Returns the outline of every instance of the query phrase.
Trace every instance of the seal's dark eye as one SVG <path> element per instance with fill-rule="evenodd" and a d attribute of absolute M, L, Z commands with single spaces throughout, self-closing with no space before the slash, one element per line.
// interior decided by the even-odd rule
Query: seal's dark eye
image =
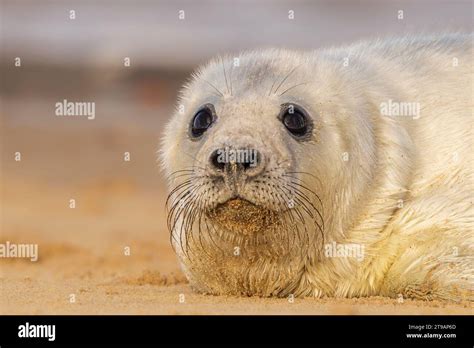
<path fill-rule="evenodd" d="M 193 137 L 198 137 L 200 136 L 209 128 L 213 121 L 212 113 L 211 112 L 208 108 L 205 108 L 197 112 L 192 121 L 191 128 L 191 133 Z"/>
<path fill-rule="evenodd" d="M 282 121 L 285 126 L 290 133 L 296 136 L 300 137 L 305 135 L 308 133 L 309 127 L 308 121 L 306 116 L 303 111 L 300 110 L 296 107 L 292 105 L 289 105 L 284 112 L 282 117 Z"/>

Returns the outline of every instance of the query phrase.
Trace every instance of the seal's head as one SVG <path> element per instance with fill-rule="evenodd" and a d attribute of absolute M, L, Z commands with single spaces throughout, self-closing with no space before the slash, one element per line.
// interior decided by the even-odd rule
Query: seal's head
<path fill-rule="evenodd" d="M 360 92 L 348 88 L 331 59 L 281 50 L 270 50 L 243 54 L 235 58 L 213 60 L 197 72 L 183 90 L 175 113 L 166 127 L 161 151 L 163 167 L 169 179 L 170 193 L 167 203 L 169 211 L 168 220 L 173 245 L 179 256 L 184 270 L 194 287 L 205 292 L 269 295 L 284 295 L 295 291 L 301 281 L 306 264 L 318 262 L 324 242 L 335 238 L 353 213 L 355 200 L 362 194 L 369 172 L 372 138 L 367 135 L 366 122 L 346 122 L 366 109 L 352 96 Z M 349 177 L 343 173 L 348 164 L 357 167 L 357 177 Z M 357 156 L 353 164 L 344 163 L 344 154 L 349 150 Z"/>

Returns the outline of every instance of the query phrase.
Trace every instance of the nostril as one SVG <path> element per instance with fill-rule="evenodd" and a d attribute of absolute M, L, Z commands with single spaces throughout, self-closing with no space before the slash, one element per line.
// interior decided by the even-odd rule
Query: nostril
<path fill-rule="evenodd" d="M 214 151 L 213 151 L 210 157 L 210 161 L 212 166 L 216 169 L 220 170 L 224 170 L 226 163 L 222 158 L 220 150 L 216 150 Z"/>
<path fill-rule="evenodd" d="M 242 166 L 244 170 L 248 170 L 259 166 L 261 162 L 261 155 L 257 150 L 251 149 L 247 149 L 246 152 L 246 156 L 243 156 Z"/>

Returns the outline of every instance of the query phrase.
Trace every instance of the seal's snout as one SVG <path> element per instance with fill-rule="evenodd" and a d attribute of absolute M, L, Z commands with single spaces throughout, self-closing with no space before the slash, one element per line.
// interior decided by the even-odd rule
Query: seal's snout
<path fill-rule="evenodd" d="M 253 148 L 241 148 L 237 149 L 229 147 L 217 149 L 211 153 L 209 160 L 209 164 L 212 171 L 219 176 L 228 177 L 244 176 L 251 177 L 259 175 L 264 170 L 264 158 L 260 151 Z"/>

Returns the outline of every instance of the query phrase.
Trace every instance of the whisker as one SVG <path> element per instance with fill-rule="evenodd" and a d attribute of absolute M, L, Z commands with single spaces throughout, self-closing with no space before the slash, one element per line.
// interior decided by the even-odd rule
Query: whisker
<path fill-rule="evenodd" d="M 320 203 L 321 207 L 321 210 L 324 211 L 322 202 L 318 195 L 311 190 L 300 184 L 290 181 L 292 184 L 300 186 L 304 188 L 314 194 Z M 314 208 L 317 212 L 322 222 L 322 226 L 324 230 L 324 220 L 320 211 L 313 206 Z M 311 201 L 304 193 L 299 190 L 299 193 L 305 197 L 308 202 L 312 202 Z M 295 189 L 294 187 L 289 184 L 289 186 L 294 188 Z"/>
<path fill-rule="evenodd" d="M 220 96 L 224 97 L 224 94 L 216 87 L 211 83 L 210 82 L 206 80 L 201 77 L 201 79 L 209 85 L 216 91 L 218 92 Z"/>
<path fill-rule="evenodd" d="M 175 175 L 179 173 L 183 173 L 185 172 L 189 173 L 193 173 L 195 172 L 195 168 L 203 170 L 205 170 L 204 168 L 196 166 L 192 165 L 194 166 L 187 167 L 180 170 L 177 170 L 173 172 L 166 176 L 166 179 L 169 180 L 171 179 L 173 175 Z"/>
<path fill-rule="evenodd" d="M 282 80 L 273 93 L 274 94 L 276 94 L 278 90 L 288 78 L 292 75 L 294 71 L 302 65 L 303 64 L 299 64 L 290 71 Z"/>
<path fill-rule="evenodd" d="M 302 199 L 298 199 L 299 204 L 302 206 L 307 213 L 311 217 L 318 228 L 320 234 L 322 239 L 322 244 L 324 244 L 325 237 L 324 232 L 324 220 L 320 212 L 319 211 L 313 204 L 301 191 L 294 187 L 290 185 L 287 185 L 291 187 L 295 190 L 295 194 L 297 194 Z M 319 224 L 314 215 L 306 204 L 309 204 L 318 215 L 321 220 L 321 224 L 320 222 Z M 300 200 L 303 199 L 303 201 Z"/>
<path fill-rule="evenodd" d="M 168 195 L 167 199 L 165 203 L 165 206 L 169 206 L 169 204 L 172 198 L 177 192 L 183 188 L 187 187 L 192 185 L 192 179 L 187 179 L 187 180 L 181 183 L 172 189 Z M 174 202 L 174 201 L 176 198 L 172 201 Z M 179 192 L 178 197 L 180 194 Z"/>
<path fill-rule="evenodd" d="M 320 185 L 321 183 L 321 182 L 319 178 L 313 174 L 308 172 L 300 171 L 290 171 L 283 174 L 285 176 L 287 174 L 299 174 L 308 175 L 314 178 L 319 181 Z M 293 177 L 296 178 L 298 177 Z"/>
<path fill-rule="evenodd" d="M 295 209 L 293 208 L 290 209 L 285 211 L 288 212 L 288 216 L 290 219 L 293 226 L 295 226 L 299 241 L 300 240 L 302 240 L 301 236 L 300 231 L 297 227 L 297 223 L 293 214 Z M 292 198 L 287 195 L 282 189 L 282 188 L 278 186 L 274 187 L 282 194 L 286 196 L 288 201 L 292 200 Z M 296 234 L 295 237 L 296 239 Z"/>
<path fill-rule="evenodd" d="M 221 59 L 223 70 L 225 81 L 226 86 L 228 93 L 230 93 L 227 79 L 226 71 L 223 57 L 220 57 Z"/>
<path fill-rule="evenodd" d="M 273 88 L 275 84 L 278 79 L 278 77 L 276 78 L 275 79 L 272 84 L 269 92 L 267 96 L 270 96 L 272 93 Z"/>
<path fill-rule="evenodd" d="M 232 62 L 231 67 L 229 75 L 230 92 L 231 97 L 233 94 L 232 77 L 232 73 L 234 68 L 234 64 Z"/>
<path fill-rule="evenodd" d="M 207 164 L 203 162 L 202 161 L 197 159 L 196 157 L 191 155 L 191 154 L 188 153 L 183 151 L 182 153 L 188 156 L 194 160 L 204 165 L 205 167 Z M 202 170 L 206 170 L 205 169 L 201 167 Z"/>
<path fill-rule="evenodd" d="M 280 94 L 278 95 L 280 96 L 284 95 L 286 93 L 292 89 L 293 89 L 300 86 L 308 84 L 310 82 L 303 82 L 305 83 L 300 83 L 293 86 L 287 89 L 283 92 Z"/>

